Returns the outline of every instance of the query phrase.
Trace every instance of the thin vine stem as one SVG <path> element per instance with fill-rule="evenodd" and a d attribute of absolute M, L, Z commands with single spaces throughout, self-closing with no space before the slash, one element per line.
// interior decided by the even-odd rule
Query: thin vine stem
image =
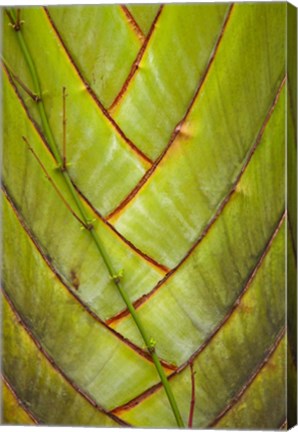
<path fill-rule="evenodd" d="M 179 428 L 184 428 L 184 424 L 173 393 L 165 372 L 156 353 L 155 347 L 156 343 L 151 336 L 150 338 L 121 282 L 122 274 L 116 273 L 110 257 L 101 241 L 99 236 L 90 222 L 90 217 L 87 210 L 83 205 L 72 182 L 62 157 L 61 156 L 47 117 L 42 95 L 41 85 L 35 65 L 22 33 L 22 23 L 19 16 L 16 16 L 13 9 L 8 9 L 7 12 L 10 22 L 16 34 L 18 41 L 31 75 L 35 93 L 38 99 L 37 104 L 38 109 L 45 136 L 57 162 L 68 189 L 74 200 L 78 210 L 82 218 L 83 225 L 89 232 L 95 244 L 97 249 L 103 260 L 111 278 L 114 284 L 127 307 L 135 323 L 149 353 L 150 354 L 165 391 L 173 413 Z"/>

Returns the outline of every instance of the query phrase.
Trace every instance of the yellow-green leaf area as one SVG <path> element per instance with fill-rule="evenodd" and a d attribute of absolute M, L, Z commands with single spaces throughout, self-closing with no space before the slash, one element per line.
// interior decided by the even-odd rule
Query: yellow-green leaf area
<path fill-rule="evenodd" d="M 262 139 L 236 188 L 236 192 L 232 194 L 226 206 L 210 228 L 206 235 L 182 265 L 138 310 L 142 320 L 158 342 L 156 349 L 159 355 L 169 361 L 175 361 L 178 365 L 185 361 L 208 337 L 229 312 L 237 298 L 245 288 L 250 276 L 259 265 L 284 211 L 284 183 L 282 174 L 284 173 L 284 134 L 285 114 L 284 109 L 285 93 L 284 89 Z M 116 329 L 130 339 L 141 345 L 141 340 L 129 315 L 125 319 L 116 324 Z M 164 317 L 161 323 L 157 317 Z M 241 224 L 234 222 L 240 218 Z M 261 176 L 265 169 L 267 175 Z"/>
<path fill-rule="evenodd" d="M 261 429 L 272 429 L 273 425 L 282 425 L 286 417 L 285 408 L 285 402 L 286 398 L 285 391 L 286 387 L 285 376 L 285 366 L 286 336 L 279 343 L 274 353 L 258 374 L 246 391 L 233 406 L 216 425 L 216 429 L 226 429 L 233 428 L 242 429 L 247 428 L 256 430 Z M 253 417 L 250 412 L 256 412 Z M 250 406 L 250 410 L 246 409 Z"/>
<path fill-rule="evenodd" d="M 82 226 L 73 216 L 63 202 L 28 148 L 21 137 L 25 136 L 69 205 L 77 212 L 73 199 L 66 187 L 59 171 L 55 169 L 55 162 L 28 118 L 5 74 L 3 78 L 4 89 L 3 94 L 5 122 L 4 127 L 4 137 L 6 144 L 3 154 L 3 182 L 10 196 L 44 253 L 51 259 L 56 270 L 72 288 L 76 285 L 76 292 L 85 303 L 103 319 L 108 318 L 123 309 L 124 303 L 113 284 L 103 262 L 98 253 L 87 230 L 81 230 Z M 113 259 L 117 271 L 123 268 L 125 272 L 123 283 L 125 288 L 133 300 L 150 291 L 162 276 L 162 272 L 137 253 L 114 233 L 104 222 L 91 212 L 95 229 L 98 233 L 103 243 L 113 254 Z M 47 218 L 52 214 L 56 216 L 50 220 Z M 9 127 L 13 122 L 16 127 Z M 18 167 L 17 171 L 10 167 Z"/>
<path fill-rule="evenodd" d="M 87 426 L 176 427 L 173 412 L 150 356 L 160 358 L 186 427 L 190 408 L 194 404 L 193 428 L 253 428 L 274 430 L 295 424 L 296 371 L 295 366 L 296 325 L 296 207 L 292 197 L 296 192 L 296 171 L 295 120 L 292 95 L 295 89 L 293 41 L 287 42 L 296 25 L 289 7 L 283 3 L 233 4 L 147 5 L 58 8 L 4 9 L 3 117 L 3 268 L 2 281 L 4 321 L 3 372 L 8 423 L 24 422 Z M 131 317 L 131 300 L 147 335 L 142 340 Z M 33 102 L 22 82 L 36 92 L 41 82 L 43 103 Z M 60 156 L 66 156 L 67 165 L 57 166 Z"/>
<path fill-rule="evenodd" d="M 34 425 L 34 421 L 32 419 L 22 407 L 16 397 L 13 393 L 9 387 L 6 382 L 3 382 L 2 387 L 2 413 L 1 424 L 28 425 Z"/>
<path fill-rule="evenodd" d="M 69 7 L 49 7 L 48 11 L 58 32 L 70 53 L 77 67 L 105 107 L 110 105 L 120 90 L 128 74 L 141 45 L 140 41 L 135 32 L 128 22 L 119 5 L 100 6 L 102 7 L 82 5 Z"/>
<path fill-rule="evenodd" d="M 197 239 L 232 187 L 235 180 L 239 174 L 274 102 L 279 88 L 284 77 L 284 38 L 281 30 L 284 26 L 284 4 L 277 3 L 268 5 L 263 4 L 241 4 L 234 6 L 219 49 L 207 79 L 190 114 L 173 144 L 149 179 L 131 201 L 112 219 L 117 229 L 141 249 L 160 262 L 170 267 L 174 267 Z M 280 137 L 284 130 L 282 124 L 277 132 Z"/>
<path fill-rule="evenodd" d="M 3 363 L 3 370 L 16 390 L 23 403 L 27 405 L 35 416 L 43 423 L 49 425 L 67 425 L 71 424 L 96 426 L 97 425 L 115 427 L 119 424 L 96 409 L 81 396 L 61 375 L 37 348 L 32 339 L 21 324 L 8 303 L 4 296 L 2 297 L 3 313 L 3 323 L 5 327 L 5 333 L 3 341 L 4 350 Z M 10 419 L 10 423 L 14 423 L 13 419 Z"/>
<path fill-rule="evenodd" d="M 150 158 L 155 159 L 165 147 L 177 123 L 184 114 L 201 79 L 221 29 L 228 8 L 227 4 L 209 6 L 210 5 L 166 5 L 163 9 L 137 71 L 118 105 L 112 109 L 111 114 L 129 138 Z M 172 39 L 167 36 L 173 32 L 174 27 L 176 29 Z"/>
<path fill-rule="evenodd" d="M 144 34 L 144 36 L 148 34 L 152 24 L 158 12 L 160 5 L 158 4 L 131 4 L 127 6 L 127 7 Z"/>
<path fill-rule="evenodd" d="M 3 216 L 5 224 L 4 240 L 3 285 L 5 289 L 25 321 L 41 344 L 53 357 L 58 366 L 74 381 L 94 398 L 101 405 L 108 409 L 125 402 L 156 382 L 157 378 L 156 372 L 151 362 L 137 353 L 118 337 L 102 324 L 95 320 L 82 304 L 78 301 L 60 281 L 45 262 L 28 237 L 16 217 L 6 199 L 3 201 Z M 18 272 L 10 271 L 9 263 L 13 260 Z M 119 392 L 119 386 L 125 385 L 125 393 Z M 15 237 L 9 236 L 12 231 Z M 8 349 L 5 354 L 9 356 Z"/>
<path fill-rule="evenodd" d="M 69 171 L 71 178 L 92 203 L 98 211 L 104 214 L 109 212 L 124 198 L 143 175 L 148 165 L 129 145 L 107 118 L 87 90 L 84 84 L 74 69 L 42 8 L 30 8 L 22 10 L 22 18 L 25 22 L 22 32 L 27 45 L 35 64 L 43 92 L 43 98 L 48 119 L 61 155 L 63 139 L 62 127 L 63 117 L 62 90 L 65 86 L 68 94 L 66 102 L 66 115 L 67 119 L 66 134 L 66 157 L 69 164 Z M 16 75 L 32 88 L 31 80 L 28 74 L 28 67 L 18 60 L 23 56 L 13 30 L 9 28 L 6 34 L 3 49 L 3 55 Z M 36 122 L 40 125 L 40 117 L 35 103 L 26 95 L 27 104 Z M 59 59 L 59 73 L 55 74 L 48 64 L 48 58 Z M 4 24 L 8 26 L 6 17 Z"/>
<path fill-rule="evenodd" d="M 284 328 L 285 320 L 285 271 L 283 263 L 280 259 L 285 250 L 285 226 L 283 222 L 264 260 L 263 264 L 255 275 L 249 287 L 235 308 L 223 323 L 219 330 L 212 338 L 205 347 L 199 348 L 193 359 L 196 386 L 195 397 L 196 402 L 193 428 L 210 428 L 217 416 L 229 405 L 242 389 L 248 387 L 253 375 L 261 369 L 266 360 L 269 353 L 274 350 L 276 342 Z M 171 412 L 167 404 L 163 390 L 159 389 L 146 396 L 142 403 L 118 413 L 125 420 L 139 426 L 174 427 Z M 272 410 L 278 409 L 280 413 L 284 413 L 284 383 L 282 377 L 285 373 L 285 353 L 280 366 L 272 377 L 271 386 L 279 386 L 272 394 L 268 394 L 268 399 L 264 408 L 269 418 L 270 429 L 276 429 L 279 425 L 276 421 L 276 416 L 270 416 Z M 171 377 L 170 382 L 185 421 L 188 417 L 191 393 L 190 371 L 187 362 L 182 365 L 182 370 Z M 252 421 L 258 422 L 257 413 L 263 418 L 264 412 L 259 411 L 255 412 L 253 405 L 247 405 L 245 414 Z M 277 393 L 281 403 L 276 407 L 276 397 Z"/>

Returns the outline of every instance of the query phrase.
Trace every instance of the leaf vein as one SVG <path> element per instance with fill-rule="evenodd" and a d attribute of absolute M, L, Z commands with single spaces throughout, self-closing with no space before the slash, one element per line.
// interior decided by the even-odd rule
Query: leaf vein
<path fill-rule="evenodd" d="M 176 126 L 173 132 L 167 145 L 159 157 L 155 160 L 153 164 L 147 171 L 135 187 L 127 196 L 107 217 L 108 220 L 112 218 L 127 206 L 127 205 L 137 194 L 149 179 L 158 167 L 160 163 L 164 158 L 168 152 L 176 138 L 179 136 L 181 128 L 183 124 L 186 120 L 195 102 L 206 79 L 210 69 L 215 59 L 219 47 L 222 40 L 231 15 L 232 11 L 234 5 L 232 4 L 228 12 L 219 36 L 215 45 L 207 66 L 205 71 L 200 81 L 193 97 L 183 117 Z"/>
<path fill-rule="evenodd" d="M 216 335 L 222 330 L 233 314 L 237 312 L 242 298 L 248 290 L 257 273 L 269 251 L 273 242 L 279 231 L 283 223 L 286 216 L 286 211 L 284 211 L 277 224 L 254 268 L 252 270 L 243 288 L 228 312 L 207 338 L 190 357 L 173 372 L 168 378 L 170 380 L 181 373 L 184 370 L 205 350 Z M 161 388 L 161 383 L 157 383 L 133 399 L 122 405 L 114 408 L 112 412 L 117 413 L 128 410 L 137 405 Z"/>
<path fill-rule="evenodd" d="M 160 16 L 163 9 L 163 5 L 161 5 L 153 21 L 149 32 L 144 41 L 144 42 L 139 51 L 134 62 L 133 63 L 130 71 L 120 91 L 110 106 L 108 110 L 109 112 L 113 110 L 118 104 L 123 97 L 127 90 L 131 82 L 135 76 L 138 69 L 140 63 L 146 51 L 148 45 L 150 41 L 156 27 L 156 24 Z"/>
<path fill-rule="evenodd" d="M 107 415 L 108 416 L 120 425 L 124 426 L 128 426 L 128 423 L 120 419 L 116 415 L 105 409 L 101 406 L 84 390 L 67 375 L 60 367 L 55 361 L 54 359 L 41 344 L 36 338 L 30 327 L 19 313 L 8 293 L 3 286 L 1 288 L 2 292 L 8 303 L 17 321 L 22 327 L 28 335 L 37 348 L 41 353 L 47 360 L 52 367 L 59 375 L 63 377 L 66 382 L 78 393 L 97 410 Z"/>
<path fill-rule="evenodd" d="M 121 10 L 123 11 L 127 20 L 129 24 L 132 28 L 141 42 L 144 42 L 145 36 L 139 25 L 129 10 L 126 5 L 120 5 Z"/>
<path fill-rule="evenodd" d="M 262 126 L 253 145 L 250 149 L 243 165 L 238 175 L 229 192 L 223 200 L 217 210 L 204 229 L 196 241 L 178 264 L 165 275 L 164 278 L 159 281 L 152 290 L 135 301 L 133 305 L 137 308 L 144 304 L 147 300 L 151 298 L 169 278 L 173 276 L 182 265 L 186 261 L 207 235 L 213 225 L 222 213 L 229 202 L 249 164 L 262 138 L 264 132 L 273 112 L 286 81 L 286 76 L 282 81 L 272 104 L 270 107 Z M 108 324 L 123 318 L 128 315 L 128 311 L 125 309 L 118 314 L 108 320 Z"/>
<path fill-rule="evenodd" d="M 151 257 L 142 251 L 120 233 L 93 205 L 88 199 L 82 192 L 70 176 L 73 185 L 82 198 L 88 206 L 104 224 L 108 226 L 123 242 L 133 250 L 140 256 L 145 260 L 149 262 L 164 272 L 168 272 L 170 270 L 168 268 Z M 34 127 L 39 136 L 42 143 L 45 148 L 53 158 L 53 161 L 57 163 L 54 156 L 52 151 L 49 146 L 39 126 L 36 122 L 32 117 L 28 109 L 28 108 L 18 90 L 16 86 L 12 80 L 9 71 L 3 63 L 3 68 L 8 77 L 10 84 L 13 88 L 18 98 L 20 103 L 33 127 Z"/>
<path fill-rule="evenodd" d="M 106 109 L 102 104 L 91 87 L 83 76 L 81 72 L 75 62 L 55 24 L 51 17 L 50 13 L 45 6 L 43 9 L 47 18 L 49 23 L 54 31 L 54 33 L 61 44 L 69 60 L 75 71 L 79 77 L 91 98 L 102 113 L 109 122 L 114 130 L 130 148 L 133 152 L 139 156 L 142 160 L 151 165 L 152 163 L 151 159 L 147 156 L 127 137 L 119 126 Z"/>
<path fill-rule="evenodd" d="M 252 372 L 248 379 L 240 389 L 237 394 L 236 394 L 222 411 L 222 412 L 218 414 L 214 420 L 208 425 L 208 428 L 212 428 L 232 409 L 252 384 L 262 370 L 266 365 L 278 347 L 282 340 L 285 334 L 285 326 L 280 331 L 275 340 L 271 346 L 266 352 L 265 356 L 257 366 Z"/>
<path fill-rule="evenodd" d="M 97 322 L 105 328 L 110 332 L 122 343 L 126 345 L 131 349 L 137 354 L 148 361 L 152 363 L 152 359 L 149 353 L 145 350 L 136 345 L 128 339 L 123 336 L 114 329 L 112 328 L 93 311 L 89 307 L 86 303 L 82 301 L 80 297 L 71 289 L 63 277 L 48 258 L 38 241 L 27 225 L 20 212 L 10 195 L 6 185 L 3 182 L 2 187 L 3 193 L 15 214 L 20 224 L 39 253 L 42 258 L 56 278 L 74 299 L 79 303 L 83 310 L 87 313 Z M 174 370 L 177 368 L 175 366 L 169 363 L 164 360 L 160 359 L 161 362 L 164 367 L 170 370 Z"/>
<path fill-rule="evenodd" d="M 42 423 L 37 417 L 21 399 L 18 395 L 17 392 L 13 386 L 9 381 L 7 377 L 5 375 L 3 371 L 2 373 L 2 379 L 4 383 L 11 393 L 19 406 L 23 409 L 33 422 L 33 423 L 37 425 L 41 425 Z"/>

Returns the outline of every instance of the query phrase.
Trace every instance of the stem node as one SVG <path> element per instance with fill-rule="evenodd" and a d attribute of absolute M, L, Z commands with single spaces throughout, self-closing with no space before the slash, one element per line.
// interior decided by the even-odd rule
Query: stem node
<path fill-rule="evenodd" d="M 155 353 L 156 341 L 152 336 L 149 341 L 149 343 L 147 347 L 148 350 L 150 354 Z"/>
<path fill-rule="evenodd" d="M 10 22 L 9 21 L 9 26 L 11 26 L 15 32 L 16 32 L 20 31 L 22 26 L 25 22 L 25 21 L 20 19 L 20 9 L 17 9 L 16 16 L 16 17 L 15 21 L 12 15 L 9 11 L 6 11 L 7 14 Z"/>
<path fill-rule="evenodd" d="M 121 281 L 123 279 L 124 273 L 124 269 L 121 269 L 117 274 L 110 276 L 111 280 L 112 280 L 118 285 Z"/>

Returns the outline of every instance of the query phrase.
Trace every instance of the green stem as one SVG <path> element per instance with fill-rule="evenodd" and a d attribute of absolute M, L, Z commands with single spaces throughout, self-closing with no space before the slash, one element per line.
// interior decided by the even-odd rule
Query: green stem
<path fill-rule="evenodd" d="M 170 404 L 171 408 L 176 420 L 178 427 L 184 428 L 183 421 L 170 385 L 163 368 L 157 355 L 154 347 L 132 303 L 122 285 L 119 278 L 115 277 L 116 273 L 111 260 L 96 231 L 90 223 L 90 219 L 87 210 L 83 205 L 73 184 L 67 170 L 61 170 L 62 174 L 84 222 L 86 226 L 90 226 L 89 231 L 112 279 L 115 286 L 118 290 L 132 317 L 142 337 L 148 351 L 151 356 L 157 372 L 160 378 Z M 14 17 L 14 24 L 18 24 L 18 30 L 15 31 L 23 54 L 29 69 L 33 81 L 34 91 L 37 95 L 39 99 L 38 103 L 38 108 L 45 135 L 58 164 L 63 168 L 63 161 L 47 118 L 42 96 L 40 81 L 31 55 L 24 39 L 19 23 L 16 23 L 16 17 L 13 9 L 9 9 L 10 17 Z"/>

